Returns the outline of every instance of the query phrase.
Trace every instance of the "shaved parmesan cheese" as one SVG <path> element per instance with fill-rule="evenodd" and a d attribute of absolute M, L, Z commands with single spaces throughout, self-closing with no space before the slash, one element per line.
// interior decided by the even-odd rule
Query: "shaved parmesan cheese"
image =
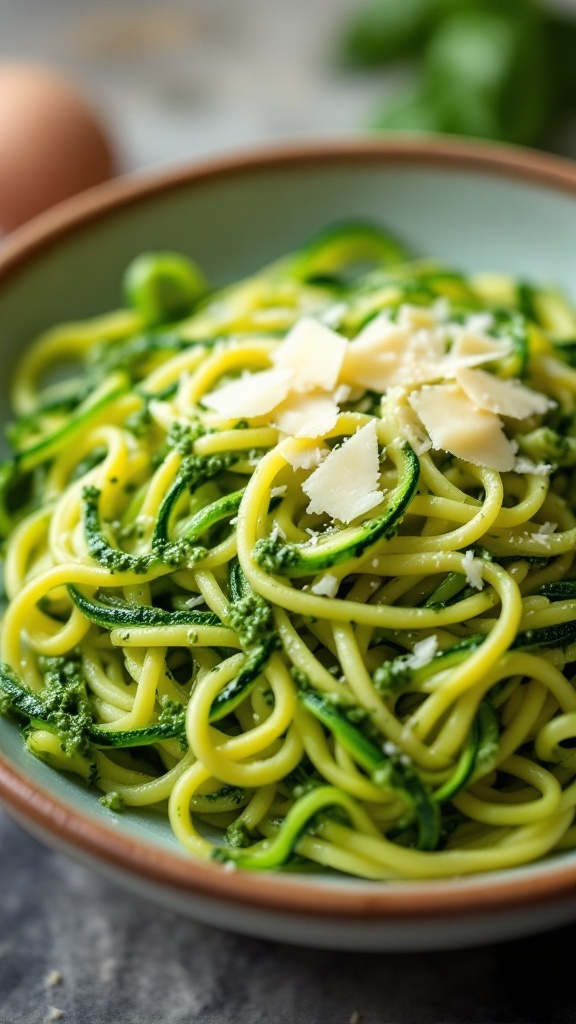
<path fill-rule="evenodd" d="M 482 370 L 463 368 L 456 374 L 458 382 L 471 401 L 481 409 L 511 418 L 522 420 L 536 413 L 542 414 L 555 405 L 547 396 L 529 389 L 516 380 L 503 380 Z"/>
<path fill-rule="evenodd" d="M 472 367 L 508 356 L 512 350 L 512 343 L 507 340 L 498 340 L 487 337 L 469 330 L 463 330 L 458 333 L 447 361 L 448 369 L 455 370 L 459 368 Z"/>
<path fill-rule="evenodd" d="M 289 392 L 292 380 L 292 374 L 288 369 L 278 368 L 245 375 L 202 397 L 202 403 L 224 419 L 252 418 L 264 415 L 270 412 L 286 398 Z"/>
<path fill-rule="evenodd" d="M 396 382 L 397 369 L 403 358 L 411 333 L 407 326 L 401 327 L 389 320 L 388 315 L 384 313 L 379 315 L 369 322 L 348 346 L 344 357 L 341 376 L 343 380 L 355 387 L 361 387 L 383 392 Z"/>
<path fill-rule="evenodd" d="M 348 346 L 342 368 L 342 379 L 352 385 L 383 392 L 396 385 L 412 386 L 441 379 L 443 375 L 440 363 L 444 355 L 445 344 L 441 331 L 422 328 L 413 331 L 409 326 L 391 323 L 385 314 L 381 314 L 369 323 Z"/>
<path fill-rule="evenodd" d="M 408 392 L 403 388 L 398 387 L 390 389 L 382 405 L 382 415 L 386 417 L 385 407 L 389 402 L 393 408 L 393 413 L 400 433 L 409 443 L 417 455 L 423 454 L 432 447 L 430 440 L 423 429 L 418 417 L 412 407 L 408 402 Z"/>
<path fill-rule="evenodd" d="M 291 465 L 293 469 L 310 469 L 319 465 L 323 459 L 328 455 L 327 449 L 323 449 L 316 447 L 293 452 L 284 452 L 283 454 L 286 461 Z"/>
<path fill-rule="evenodd" d="M 295 391 L 307 391 L 316 388 L 331 391 L 337 384 L 343 360 L 348 344 L 347 339 L 338 334 L 325 325 L 309 317 L 303 317 L 293 326 L 272 356 L 273 361 L 277 367 L 291 371 L 293 375 L 292 386 Z"/>
<path fill-rule="evenodd" d="M 337 405 L 341 405 L 349 399 L 352 393 L 352 391 L 350 387 L 346 385 L 339 385 L 334 391 L 332 396 Z"/>
<path fill-rule="evenodd" d="M 423 327 L 432 327 L 436 325 L 436 316 L 433 308 L 405 304 L 400 307 L 398 313 L 397 322 L 401 325 L 417 329 Z"/>
<path fill-rule="evenodd" d="M 472 549 L 465 552 L 463 566 L 466 579 L 469 586 L 479 590 L 483 589 L 484 585 L 484 581 L 482 575 L 482 560 L 474 556 Z"/>
<path fill-rule="evenodd" d="M 342 446 L 332 451 L 302 486 L 309 499 L 308 513 L 326 514 L 347 524 L 382 502 L 383 495 L 379 485 L 380 468 L 376 427 L 376 421 L 372 420 L 344 442 Z"/>
<path fill-rule="evenodd" d="M 339 412 L 338 405 L 327 395 L 320 393 L 303 395 L 297 394 L 290 397 L 274 411 L 272 423 L 283 433 L 300 438 L 313 438 L 326 435 L 336 424 Z"/>
<path fill-rule="evenodd" d="M 469 397 L 457 384 L 427 386 L 409 396 L 409 401 L 430 436 L 434 448 L 448 452 L 471 463 L 504 472 L 513 469 L 517 446 L 505 437 L 500 419 L 493 413 L 472 406 Z"/>
<path fill-rule="evenodd" d="M 334 574 L 326 573 L 313 584 L 310 589 L 312 593 L 318 596 L 326 596 L 332 598 L 336 597 L 339 585 L 338 579 Z"/>

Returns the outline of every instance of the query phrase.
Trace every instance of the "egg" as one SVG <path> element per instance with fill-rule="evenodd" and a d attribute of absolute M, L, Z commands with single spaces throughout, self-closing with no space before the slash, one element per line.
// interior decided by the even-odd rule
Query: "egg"
<path fill-rule="evenodd" d="M 10 231 L 58 202 L 110 178 L 114 171 L 114 158 L 110 141 L 98 117 L 74 85 L 49 68 L 16 62 L 0 63 L 0 233 Z"/>

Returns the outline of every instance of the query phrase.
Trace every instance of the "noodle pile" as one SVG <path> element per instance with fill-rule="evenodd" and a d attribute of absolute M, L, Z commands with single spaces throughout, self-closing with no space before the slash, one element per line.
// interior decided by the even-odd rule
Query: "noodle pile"
<path fill-rule="evenodd" d="M 13 387 L 12 457 L 3 465 L 0 526 L 5 536 L 6 607 L 1 633 L 0 708 L 20 721 L 30 753 L 96 787 L 111 812 L 143 806 L 168 817 L 178 841 L 193 855 L 251 869 L 327 868 L 368 879 L 435 878 L 511 867 L 576 843 L 576 570 L 576 316 L 560 295 L 498 275 L 464 276 L 430 261 L 412 261 L 378 228 L 360 224 L 335 227 L 247 280 L 210 292 L 192 262 L 168 254 L 140 257 L 125 279 L 132 308 L 48 331 L 25 353 Z M 480 374 L 533 403 L 525 416 L 469 403 L 452 442 L 443 402 Z M 463 458 L 464 434 L 480 415 L 506 454 Z M 350 370 L 356 339 L 366 339 L 367 365 L 392 373 L 390 388 Z M 325 365 L 290 364 L 285 344 L 327 344 Z M 338 379 L 329 380 L 331 336 L 343 355 Z M 423 402 L 430 394 L 447 420 L 434 426 Z M 60 366 L 73 362 L 78 373 L 54 384 Z M 421 353 L 410 370 L 399 345 Z M 433 341 L 436 369 L 425 362 Z M 254 411 L 243 408 L 254 392 Z"/>

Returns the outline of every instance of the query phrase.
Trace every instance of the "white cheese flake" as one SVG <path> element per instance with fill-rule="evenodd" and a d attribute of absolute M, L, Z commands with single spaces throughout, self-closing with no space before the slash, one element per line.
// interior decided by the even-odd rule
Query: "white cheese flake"
<path fill-rule="evenodd" d="M 346 385 L 339 385 L 334 391 L 332 395 L 333 400 L 337 405 L 341 405 L 349 399 L 352 393 L 352 389 Z"/>
<path fill-rule="evenodd" d="M 283 485 L 272 488 L 270 494 L 271 498 L 275 498 L 284 496 L 287 491 L 287 485 Z"/>
<path fill-rule="evenodd" d="M 426 434 L 414 410 L 408 401 L 408 393 L 405 388 L 397 387 L 390 389 L 383 402 L 383 414 L 385 415 L 385 406 L 390 402 L 394 410 L 394 416 L 401 434 L 409 443 L 418 457 L 422 455 L 432 447 L 431 441 Z"/>
<path fill-rule="evenodd" d="M 410 387 L 443 379 L 445 374 L 443 367 L 447 341 L 444 329 L 435 326 L 434 319 L 427 310 L 423 323 L 406 316 L 403 323 L 392 323 L 386 314 L 380 314 L 367 324 L 349 345 L 345 355 L 341 378 L 354 387 L 360 386 L 382 392 L 397 385 Z"/>
<path fill-rule="evenodd" d="M 432 661 L 438 649 L 438 636 L 432 635 L 416 643 L 413 648 L 412 652 L 407 659 L 407 663 L 412 670 L 424 667 Z"/>
<path fill-rule="evenodd" d="M 411 334 L 410 328 L 392 323 L 386 313 L 382 313 L 369 322 L 348 346 L 344 358 L 341 374 L 342 380 L 354 387 L 360 387 L 383 392 L 397 381 L 398 368 L 404 356 Z"/>
<path fill-rule="evenodd" d="M 336 597 L 339 585 L 338 579 L 334 574 L 326 573 L 317 580 L 310 588 L 312 593 L 318 596 L 325 596 L 331 598 Z"/>
<path fill-rule="evenodd" d="M 484 580 L 482 574 L 482 560 L 474 556 L 473 551 L 469 549 L 465 552 L 463 566 L 465 575 L 468 585 L 478 590 L 482 590 L 484 586 Z"/>
<path fill-rule="evenodd" d="M 327 391 L 333 390 L 337 384 L 348 343 L 347 339 L 311 317 L 302 317 L 290 330 L 283 341 L 275 351 L 272 357 L 275 366 L 293 373 L 292 386 L 295 391 L 307 391 L 318 388 Z"/>
<path fill-rule="evenodd" d="M 307 470 L 318 466 L 329 453 L 327 449 L 317 447 L 290 452 L 283 453 L 285 459 L 295 470 L 302 469 Z"/>
<path fill-rule="evenodd" d="M 348 523 L 372 509 L 382 501 L 383 495 L 379 485 L 380 473 L 376 421 L 371 420 L 330 454 L 303 484 L 303 490 L 310 499 L 307 513 L 326 514 L 335 519 Z"/>
<path fill-rule="evenodd" d="M 521 474 L 543 476 L 548 476 L 551 472 L 553 468 L 551 464 L 541 463 L 533 463 L 530 459 L 523 457 L 517 457 L 514 466 L 514 473 Z"/>
<path fill-rule="evenodd" d="M 534 414 L 543 414 L 556 404 L 545 395 L 526 387 L 517 380 L 502 379 L 480 369 L 461 368 L 456 375 L 458 383 L 467 395 L 471 402 L 483 410 L 514 419 L 522 420 Z"/>
<path fill-rule="evenodd" d="M 388 757 L 394 757 L 400 753 L 400 749 L 394 742 L 390 740 L 386 740 L 382 746 L 382 750 L 384 754 Z"/>
<path fill-rule="evenodd" d="M 446 362 L 446 376 L 454 375 L 455 371 L 461 368 L 472 367 L 504 358 L 512 352 L 512 343 L 506 339 L 501 340 L 490 338 L 465 328 L 458 331 Z"/>
<path fill-rule="evenodd" d="M 298 438 L 313 438 L 324 436 L 330 432 L 336 424 L 339 413 L 339 407 L 332 398 L 325 394 L 316 392 L 307 394 L 293 394 L 274 411 L 271 422 L 283 433 Z"/>
<path fill-rule="evenodd" d="M 539 525 L 537 533 L 533 535 L 539 538 L 543 536 L 549 536 L 555 533 L 558 527 L 558 524 L 553 522 L 546 522 Z"/>
<path fill-rule="evenodd" d="M 225 419 L 250 418 L 262 416 L 270 412 L 286 399 L 292 384 L 292 371 L 281 368 L 275 368 L 252 374 L 247 374 L 202 397 L 202 404 Z"/>
<path fill-rule="evenodd" d="M 469 398 L 457 383 L 427 386 L 410 395 L 409 400 L 412 407 L 419 417 L 430 437 L 434 448 L 445 451 L 474 464 L 503 472 L 511 470 L 514 465 L 517 446 L 505 436 L 501 420 L 493 413 L 472 406 Z"/>

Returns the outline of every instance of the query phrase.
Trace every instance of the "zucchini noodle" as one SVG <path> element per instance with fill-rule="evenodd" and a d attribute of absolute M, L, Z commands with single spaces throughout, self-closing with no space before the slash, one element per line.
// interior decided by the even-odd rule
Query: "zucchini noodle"
<path fill-rule="evenodd" d="M 5 609 L 1 633 L 0 710 L 20 723 L 29 753 L 100 791 L 107 814 L 138 806 L 168 817 L 178 841 L 190 854 L 244 869 L 332 870 L 376 880 L 448 877 L 521 865 L 574 845 L 576 793 L 576 315 L 559 293 L 491 273 L 469 278 L 430 260 L 410 260 L 399 244 L 374 225 L 357 223 L 336 226 L 245 280 L 210 291 L 198 266 L 179 254 L 144 254 L 129 267 L 124 282 L 128 308 L 87 321 L 54 327 L 35 341 L 22 359 L 13 387 L 12 455 L 0 466 L 0 529 L 5 539 Z"/>

